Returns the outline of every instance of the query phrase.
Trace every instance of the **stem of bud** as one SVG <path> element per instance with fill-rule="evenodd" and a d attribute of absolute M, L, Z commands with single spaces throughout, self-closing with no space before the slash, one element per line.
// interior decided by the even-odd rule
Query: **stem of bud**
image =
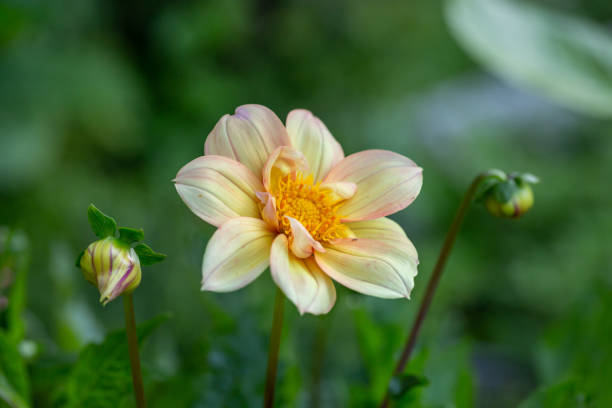
<path fill-rule="evenodd" d="M 392 375 L 397 375 L 403 372 L 413 350 L 423 322 L 433 298 L 436 289 L 443 272 L 445 265 L 463 221 L 472 202 L 473 202 L 477 192 L 483 180 L 490 176 L 488 173 L 482 173 L 475 178 L 466 192 L 446 235 L 444 243 L 429 281 L 415 321 L 412 327 L 408 338 Z M 389 404 L 389 394 L 387 390 L 379 408 L 386 408 Z"/>
<path fill-rule="evenodd" d="M 133 384 L 133 385 L 137 408 L 144 408 L 146 407 L 140 362 L 138 344 L 138 337 L 136 328 L 132 293 L 123 295 L 127 338 Z"/>

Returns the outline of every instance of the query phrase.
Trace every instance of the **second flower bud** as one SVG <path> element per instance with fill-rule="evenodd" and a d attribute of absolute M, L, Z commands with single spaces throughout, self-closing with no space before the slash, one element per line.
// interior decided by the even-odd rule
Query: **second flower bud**
<path fill-rule="evenodd" d="M 125 293 L 129 293 L 135 289 L 140 283 L 141 279 L 141 271 L 140 260 L 134 249 L 124 242 L 111 236 L 103 239 L 96 241 L 89 245 L 80 259 L 80 265 L 85 279 L 96 286 L 100 293 L 100 302 L 105 305 L 120 295 Z"/>

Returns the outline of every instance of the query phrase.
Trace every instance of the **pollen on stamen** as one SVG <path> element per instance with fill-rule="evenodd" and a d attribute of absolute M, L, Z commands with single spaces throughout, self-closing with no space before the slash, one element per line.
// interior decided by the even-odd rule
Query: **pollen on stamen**
<path fill-rule="evenodd" d="M 293 235 L 290 223 L 286 216 L 296 219 L 304 226 L 315 240 L 324 242 L 343 237 L 343 228 L 337 211 L 338 203 L 334 203 L 329 192 L 320 188 L 320 182 L 315 183 L 312 175 L 304 177 L 301 173 L 289 174 L 279 179 L 276 197 L 276 211 L 279 227 L 292 242 Z"/>

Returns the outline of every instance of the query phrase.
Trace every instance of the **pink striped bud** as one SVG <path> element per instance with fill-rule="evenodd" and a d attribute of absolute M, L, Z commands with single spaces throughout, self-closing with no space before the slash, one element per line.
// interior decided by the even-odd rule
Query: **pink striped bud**
<path fill-rule="evenodd" d="M 82 255 L 79 264 L 83 272 L 85 279 L 96 286 L 100 293 L 100 302 L 105 305 L 123 293 L 130 293 L 140 284 L 141 278 L 141 271 L 140 260 L 134 249 L 128 244 L 113 237 L 107 237 L 89 245 Z"/>

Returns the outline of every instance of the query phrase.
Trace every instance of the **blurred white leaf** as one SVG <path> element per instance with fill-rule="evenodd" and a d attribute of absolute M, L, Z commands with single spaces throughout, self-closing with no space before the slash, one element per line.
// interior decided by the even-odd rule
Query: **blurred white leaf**
<path fill-rule="evenodd" d="M 502 77 L 516 84 L 538 92 L 567 107 L 582 113 L 598 117 L 612 117 L 612 35 L 603 28 L 582 19 L 517 1 L 503 0 L 449 0 L 446 9 L 446 18 L 452 32 L 461 45 L 475 58 L 486 67 Z"/>

